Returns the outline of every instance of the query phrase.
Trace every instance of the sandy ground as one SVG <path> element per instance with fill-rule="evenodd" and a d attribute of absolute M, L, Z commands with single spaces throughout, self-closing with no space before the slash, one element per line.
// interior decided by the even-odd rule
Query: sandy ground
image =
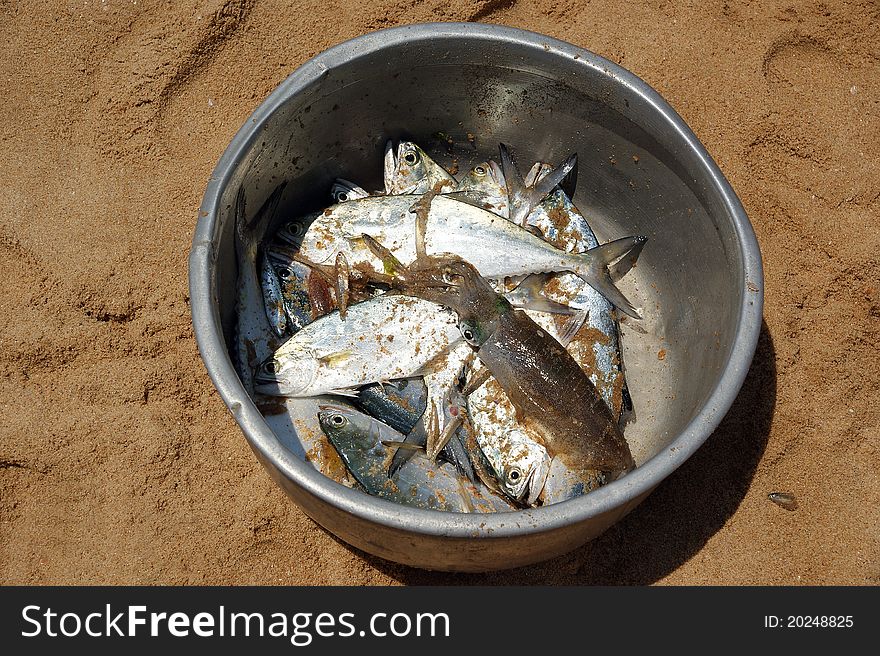
<path fill-rule="evenodd" d="M 37 3 L 0 0 L 0 214 L 0 402 L 0 583 L 405 584 L 437 583 L 662 584 L 880 584 L 878 408 L 880 320 L 880 9 L 875 2 L 771 0 L 767 2 L 589 0 L 382 1 L 358 6 L 331 1 L 209 0 L 116 0 Z M 205 372 L 191 331 L 185 263 L 205 182 L 228 141 L 259 102 L 305 59 L 343 40 L 384 26 L 434 20 L 482 20 L 527 28 L 576 43 L 624 65 L 658 90 L 694 129 L 736 189 L 755 227 L 763 253 L 766 279 L 765 323 L 751 372 L 732 410 L 705 446 L 626 519 L 590 544 L 551 562 L 517 570 L 476 576 L 429 573 L 388 563 L 356 551 L 319 528 L 291 502 L 260 467 Z M 801 506 L 791 513 L 767 501 L 768 491 L 794 491 Z"/>

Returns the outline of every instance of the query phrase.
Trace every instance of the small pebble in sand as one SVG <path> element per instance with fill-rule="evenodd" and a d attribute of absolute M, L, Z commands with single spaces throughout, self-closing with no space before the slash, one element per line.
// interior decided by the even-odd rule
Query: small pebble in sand
<path fill-rule="evenodd" d="M 792 511 L 796 510 L 798 504 L 794 495 L 786 492 L 772 492 L 768 494 L 768 498 L 776 504 L 787 510 Z"/>

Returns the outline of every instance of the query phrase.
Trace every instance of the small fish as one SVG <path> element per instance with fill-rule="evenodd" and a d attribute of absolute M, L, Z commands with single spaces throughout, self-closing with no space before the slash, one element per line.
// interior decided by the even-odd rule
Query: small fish
<path fill-rule="evenodd" d="M 512 506 L 503 499 L 464 480 L 448 465 L 440 466 L 416 452 L 390 480 L 386 474 L 391 452 L 382 442 L 402 442 L 404 436 L 377 420 L 350 407 L 340 404 L 320 406 L 318 418 L 321 429 L 336 449 L 349 470 L 365 490 L 375 496 L 418 508 L 455 512 L 490 512 L 512 510 Z"/>
<path fill-rule="evenodd" d="M 793 511 L 797 509 L 798 503 L 794 494 L 786 492 L 772 492 L 768 494 L 768 498 L 773 502 L 786 510 Z"/>
<path fill-rule="evenodd" d="M 400 295 L 382 295 L 350 306 L 344 321 L 337 310 L 307 325 L 284 343 L 261 365 L 256 375 L 256 390 L 262 394 L 291 397 L 305 397 L 326 394 L 354 395 L 357 388 L 370 383 L 424 375 L 433 360 L 461 342 L 455 313 L 428 301 Z"/>
<path fill-rule="evenodd" d="M 471 263 L 486 278 L 505 278 L 545 272 L 570 271 L 598 290 L 623 311 L 638 318 L 636 311 L 610 280 L 606 265 L 615 262 L 645 241 L 645 237 L 625 237 L 579 254 L 566 253 L 492 212 L 441 195 L 432 199 L 426 221 L 425 246 L 428 255 L 452 253 Z M 300 255 L 315 263 L 331 263 L 341 250 L 352 268 L 362 272 L 387 273 L 363 239 L 365 234 L 387 247 L 401 263 L 408 265 L 416 259 L 416 218 L 411 197 L 403 196 L 367 197 L 335 205 L 301 222 L 311 225 L 302 240 Z"/>
<path fill-rule="evenodd" d="M 457 184 L 454 178 L 414 143 L 406 141 L 400 142 L 395 153 L 392 141 L 388 141 L 385 148 L 384 170 L 385 190 L 387 195 L 422 194 L 429 191 L 444 192 L 452 191 Z"/>
<path fill-rule="evenodd" d="M 294 333 L 310 323 L 336 309 L 335 297 L 326 273 L 318 271 L 294 258 L 286 247 L 269 246 L 267 254 L 274 268 L 282 289 L 282 298 L 285 310 L 290 321 L 290 330 Z"/>
<path fill-rule="evenodd" d="M 265 309 L 257 259 L 259 247 L 263 240 L 267 229 L 278 209 L 285 185 L 281 184 L 273 191 L 255 214 L 249 220 L 246 205 L 246 194 L 243 187 L 238 190 L 233 207 L 235 238 L 234 243 L 238 273 L 236 295 L 236 322 L 234 330 L 235 354 L 235 367 L 247 392 L 254 393 L 253 368 L 274 349 L 278 341 L 278 337 L 268 320 Z"/>
<path fill-rule="evenodd" d="M 282 337 L 286 335 L 289 327 L 289 320 L 285 307 L 282 286 L 268 256 L 264 252 L 260 259 L 260 282 L 265 312 L 270 325 L 277 336 Z"/>
<path fill-rule="evenodd" d="M 514 501 L 530 506 L 534 505 L 543 489 L 550 469 L 551 459 L 546 448 L 527 432 L 515 419 L 513 409 L 497 381 L 491 379 L 467 397 L 467 407 L 479 447 L 489 463 L 500 489 Z"/>

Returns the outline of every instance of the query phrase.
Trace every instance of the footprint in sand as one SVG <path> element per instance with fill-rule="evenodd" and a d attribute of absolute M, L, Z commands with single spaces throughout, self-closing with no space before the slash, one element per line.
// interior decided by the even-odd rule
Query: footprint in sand
<path fill-rule="evenodd" d="M 93 121 L 99 127 L 95 138 L 103 154 L 132 156 L 145 153 L 157 146 L 158 125 L 171 100 L 208 61 L 219 45 L 239 28 L 247 16 L 252 3 L 247 0 L 192 0 L 173 4 L 168 10 L 144 15 L 119 42 L 114 53 L 106 58 L 96 74 L 96 95 L 91 101 L 91 108 L 98 120 Z"/>
<path fill-rule="evenodd" d="M 785 203 L 804 202 L 802 196 L 835 208 L 846 202 L 866 205 L 876 202 L 880 179 L 880 168 L 865 161 L 865 155 L 880 138 L 880 123 L 878 119 L 877 67 L 872 59 L 852 52 L 843 52 L 817 37 L 791 32 L 779 37 L 770 44 L 763 58 L 762 71 L 767 91 L 767 105 L 750 144 L 748 157 L 754 171 L 769 178 L 776 171 L 777 189 Z M 777 180 L 780 171 L 783 179 Z"/>

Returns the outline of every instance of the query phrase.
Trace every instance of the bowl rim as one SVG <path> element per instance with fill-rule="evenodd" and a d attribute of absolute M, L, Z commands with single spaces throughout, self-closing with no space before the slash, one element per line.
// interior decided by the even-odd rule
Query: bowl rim
<path fill-rule="evenodd" d="M 196 341 L 209 376 L 264 466 L 269 463 L 283 476 L 335 508 L 365 520 L 399 531 L 449 538 L 504 538 L 552 531 L 610 513 L 624 514 L 688 459 L 709 438 L 731 406 L 744 381 L 756 348 L 762 322 L 763 274 L 760 252 L 755 233 L 735 192 L 697 137 L 666 101 L 642 79 L 618 65 L 584 48 L 535 32 L 491 24 L 450 22 L 413 24 L 379 30 L 347 40 L 320 53 L 293 71 L 248 117 L 225 150 L 211 174 L 200 209 L 188 263 L 192 319 Z M 579 498 L 547 506 L 501 513 L 473 514 L 441 512 L 408 507 L 348 488 L 327 477 L 283 447 L 247 393 L 236 372 L 226 347 L 216 302 L 211 291 L 214 244 L 221 197 L 241 158 L 248 152 L 267 121 L 291 96 L 305 89 L 332 68 L 388 48 L 425 40 L 451 39 L 507 43 L 545 55 L 563 56 L 623 86 L 647 103 L 677 136 L 708 174 L 732 220 L 740 251 L 744 276 L 738 321 L 734 340 L 720 378 L 698 412 L 673 441 L 628 475 Z"/>

